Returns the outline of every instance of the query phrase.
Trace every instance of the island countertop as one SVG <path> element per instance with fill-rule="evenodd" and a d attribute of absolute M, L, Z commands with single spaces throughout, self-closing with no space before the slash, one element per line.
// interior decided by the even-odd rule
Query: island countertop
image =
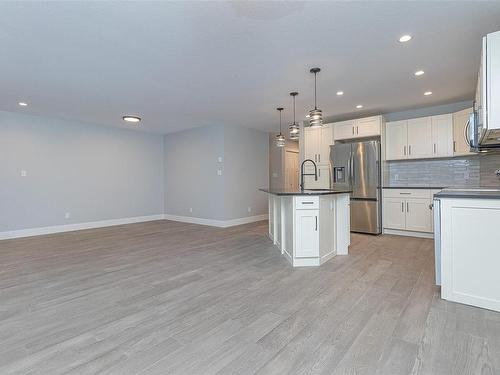
<path fill-rule="evenodd" d="M 293 189 L 273 188 L 262 188 L 258 190 L 271 194 L 281 196 L 298 196 L 325 195 L 340 194 L 351 193 L 353 190 L 345 189 L 331 189 L 309 190 L 308 189 L 302 190 Z"/>
<path fill-rule="evenodd" d="M 490 199 L 500 199 L 500 189 L 494 188 L 477 188 L 463 189 L 457 188 L 459 189 L 445 189 L 440 192 L 433 197 L 438 198 L 455 198 Z"/>

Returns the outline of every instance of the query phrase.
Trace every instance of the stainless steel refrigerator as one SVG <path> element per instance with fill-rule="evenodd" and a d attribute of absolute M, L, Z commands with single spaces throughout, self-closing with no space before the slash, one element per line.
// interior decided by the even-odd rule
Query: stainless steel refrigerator
<path fill-rule="evenodd" d="M 381 179 L 380 146 L 380 142 L 375 140 L 362 142 L 337 144 L 330 146 L 330 160 L 332 183 L 333 188 L 339 187 L 341 188 L 348 187 L 352 190 L 350 202 L 351 220 L 351 231 L 364 233 L 381 234 L 381 194 L 380 183 Z"/>

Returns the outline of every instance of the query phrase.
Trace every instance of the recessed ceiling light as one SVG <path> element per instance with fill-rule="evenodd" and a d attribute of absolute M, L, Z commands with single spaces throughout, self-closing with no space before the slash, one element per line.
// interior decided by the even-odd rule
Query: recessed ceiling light
<path fill-rule="evenodd" d="M 404 35 L 399 38 L 399 42 L 404 43 L 409 41 L 413 38 L 411 37 L 413 36 L 406 34 Z"/>
<path fill-rule="evenodd" d="M 128 122 L 137 123 L 141 121 L 141 118 L 136 116 L 128 115 L 122 117 L 123 120 Z"/>
<path fill-rule="evenodd" d="M 18 102 L 18 103 L 19 106 L 23 106 L 24 107 L 29 105 L 25 102 Z"/>
<path fill-rule="evenodd" d="M 425 72 L 423 70 L 419 70 L 415 72 L 414 75 L 416 76 L 420 76 L 424 74 Z"/>
<path fill-rule="evenodd" d="M 364 108 L 363 107 L 363 105 L 360 105 L 360 104 L 355 107 L 358 109 Z"/>
<path fill-rule="evenodd" d="M 424 95 L 427 96 L 432 95 L 432 91 L 428 91 L 424 92 Z"/>
<path fill-rule="evenodd" d="M 336 95 L 339 96 L 341 96 L 345 93 L 342 91 L 337 91 Z"/>

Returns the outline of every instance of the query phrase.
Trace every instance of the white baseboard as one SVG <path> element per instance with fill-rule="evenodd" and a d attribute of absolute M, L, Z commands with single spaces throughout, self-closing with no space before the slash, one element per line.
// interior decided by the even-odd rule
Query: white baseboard
<path fill-rule="evenodd" d="M 402 236 L 416 237 L 421 238 L 426 238 L 433 239 L 434 237 L 433 233 L 423 232 L 410 231 L 400 230 L 387 229 L 383 229 L 383 234 L 397 235 Z"/>
<path fill-rule="evenodd" d="M 194 224 L 212 226 L 224 228 L 245 224 L 264 220 L 268 220 L 268 214 L 259 215 L 241 218 L 229 220 L 217 220 L 200 218 L 194 217 L 184 216 L 165 214 L 163 219 Z"/>
<path fill-rule="evenodd" d="M 165 219 L 163 214 L 154 215 L 144 216 L 106 220 L 89 222 L 70 224 L 33 228 L 0 232 L 0 240 L 11 239 L 25 237 L 58 233 L 104 227 L 150 221 Z"/>

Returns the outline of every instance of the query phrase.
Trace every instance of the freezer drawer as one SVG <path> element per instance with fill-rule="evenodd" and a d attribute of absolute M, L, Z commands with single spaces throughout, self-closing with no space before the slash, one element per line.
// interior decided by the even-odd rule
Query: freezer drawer
<path fill-rule="evenodd" d="M 351 231 L 374 234 L 380 234 L 381 232 L 380 205 L 378 200 L 355 200 L 351 199 L 350 203 L 351 219 Z"/>

